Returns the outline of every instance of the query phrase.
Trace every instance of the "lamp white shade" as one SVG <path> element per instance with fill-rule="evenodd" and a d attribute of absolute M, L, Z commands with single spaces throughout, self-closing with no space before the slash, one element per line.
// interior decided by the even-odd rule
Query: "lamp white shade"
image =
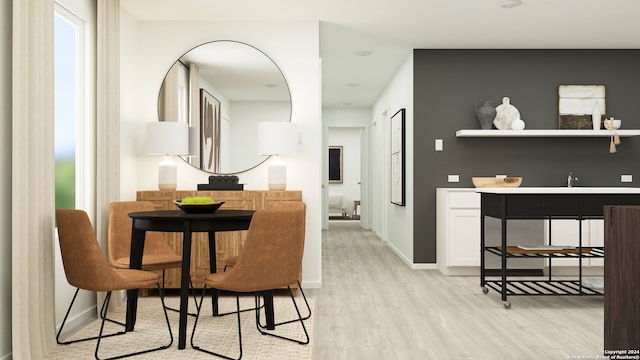
<path fill-rule="evenodd" d="M 274 156 L 269 165 L 269 190 L 274 191 L 282 191 L 286 190 L 286 166 L 284 162 L 276 156 L 283 155 L 296 155 L 297 151 L 297 142 L 298 134 L 296 125 L 289 122 L 263 122 L 258 124 L 258 151 L 260 155 L 272 155 Z"/>
<path fill-rule="evenodd" d="M 261 155 L 296 155 L 297 151 L 297 140 L 298 136 L 296 124 L 288 122 L 262 122 L 258 124 L 258 153 Z"/>
<path fill-rule="evenodd" d="M 174 191 L 177 187 L 177 167 L 171 158 L 171 155 L 187 155 L 189 151 L 189 128 L 186 123 L 172 122 L 153 122 L 147 124 L 147 153 L 151 155 L 164 155 L 165 157 L 158 167 L 158 186 L 160 190 L 167 191 Z"/>
<path fill-rule="evenodd" d="M 147 153 L 151 155 L 187 155 L 189 152 L 189 128 L 186 123 L 165 121 L 147 123 Z"/>

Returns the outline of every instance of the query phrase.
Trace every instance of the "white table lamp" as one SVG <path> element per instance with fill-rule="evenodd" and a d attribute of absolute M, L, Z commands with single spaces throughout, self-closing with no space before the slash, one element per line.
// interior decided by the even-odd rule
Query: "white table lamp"
<path fill-rule="evenodd" d="M 297 126 L 289 122 L 263 122 L 258 124 L 258 151 L 260 155 L 265 155 L 272 156 L 269 166 L 269 190 L 274 191 L 284 191 L 286 188 L 286 164 L 278 157 L 285 155 L 296 155 L 297 151 Z"/>
<path fill-rule="evenodd" d="M 189 155 L 189 128 L 186 123 L 166 121 L 159 122 L 152 122 L 147 124 L 147 153 L 151 155 L 163 155 L 165 159 L 158 165 L 158 186 L 161 191 L 174 191 L 177 187 L 177 166 L 171 157 L 175 155 Z"/>

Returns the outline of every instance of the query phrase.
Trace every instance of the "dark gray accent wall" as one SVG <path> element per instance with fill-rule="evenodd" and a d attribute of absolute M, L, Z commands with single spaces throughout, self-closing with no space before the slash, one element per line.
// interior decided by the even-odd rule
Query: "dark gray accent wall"
<path fill-rule="evenodd" d="M 522 186 L 566 186 L 567 175 L 571 172 L 579 178 L 578 186 L 637 186 L 640 182 L 640 137 L 623 138 L 616 154 L 609 154 L 609 138 L 455 138 L 456 129 L 480 129 L 474 110 L 476 98 L 492 99 L 494 106 L 501 104 L 503 97 L 508 96 L 526 124 L 526 129 L 558 129 L 558 85 L 606 85 L 606 116 L 622 119 L 622 129 L 640 129 L 640 50 L 414 50 L 414 240 L 414 263 L 436 263 L 436 236 L 435 189 L 439 187 L 473 187 L 470 179 L 474 176 L 493 176 L 500 174 L 524 177 Z M 634 174 L 634 183 L 621 184 L 620 174 Z M 434 139 L 444 140 L 444 152 L 434 152 Z M 460 183 L 447 183 L 447 174 L 459 174 Z"/>

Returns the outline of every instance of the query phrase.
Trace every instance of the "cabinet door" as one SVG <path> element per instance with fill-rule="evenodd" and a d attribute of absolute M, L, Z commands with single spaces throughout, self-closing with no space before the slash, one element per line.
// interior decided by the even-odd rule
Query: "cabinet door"
<path fill-rule="evenodd" d="M 447 266 L 480 266 L 480 211 L 476 209 L 456 209 L 449 212 L 448 225 L 450 232 L 450 236 L 447 240 L 447 245 L 448 249 L 447 256 Z"/>

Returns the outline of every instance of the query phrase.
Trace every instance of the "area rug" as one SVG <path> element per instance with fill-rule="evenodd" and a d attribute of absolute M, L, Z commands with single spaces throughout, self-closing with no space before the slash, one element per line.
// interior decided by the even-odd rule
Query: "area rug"
<path fill-rule="evenodd" d="M 153 296 L 139 298 L 138 315 L 135 332 L 103 339 L 100 346 L 100 357 L 109 357 L 143 348 L 157 347 L 168 342 L 168 333 L 159 299 Z M 313 359 L 314 315 L 304 322 L 310 338 L 309 344 L 305 345 L 268 336 L 261 335 L 256 328 L 255 311 L 241 312 L 243 359 Z M 237 322 L 235 314 L 219 317 L 211 317 L 211 302 L 206 299 L 198 325 L 195 341 L 199 346 L 227 354 L 234 358 L 238 357 L 237 332 Z M 216 357 L 191 349 L 190 342 L 194 318 L 189 315 L 187 329 L 187 345 L 185 350 L 177 350 L 178 328 L 178 312 L 168 311 L 169 318 L 174 338 L 173 345 L 167 349 L 131 357 L 133 359 L 211 359 Z M 85 360 L 94 358 L 95 340 L 66 345 L 58 345 L 45 359 Z M 277 322 L 296 318 L 296 313 L 289 296 L 277 294 L 274 298 L 274 315 Z M 299 322 L 277 326 L 276 333 L 283 336 L 304 340 L 304 334 Z M 76 333 L 68 335 L 68 339 L 79 338 L 98 335 L 100 320 L 95 320 Z M 235 310 L 235 297 L 223 296 L 220 300 L 219 307 L 221 313 Z M 241 309 L 253 306 L 253 296 L 243 296 L 240 303 Z M 109 318 L 123 320 L 125 316 L 125 308 L 110 312 Z M 179 305 L 179 297 L 166 297 L 167 305 L 176 309 Z M 304 317 L 306 310 L 302 296 L 299 292 L 295 299 Z M 121 330 L 123 328 L 108 322 L 105 326 L 105 334 Z M 313 313 L 315 305 L 314 299 L 307 296 Z M 190 311 L 196 306 L 191 301 Z"/>

